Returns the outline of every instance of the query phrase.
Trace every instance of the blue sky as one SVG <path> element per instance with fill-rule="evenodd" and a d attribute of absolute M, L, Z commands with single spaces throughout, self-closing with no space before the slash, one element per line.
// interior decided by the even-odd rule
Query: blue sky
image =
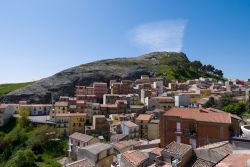
<path fill-rule="evenodd" d="M 9 0 L 7 1 L 0 1 L 0 83 L 29 81 L 36 80 L 49 76 L 66 68 L 85 63 L 95 60 L 118 57 L 131 57 L 158 50 L 177 51 L 185 52 L 191 60 L 199 60 L 206 64 L 210 63 L 217 68 L 222 69 L 227 77 L 245 79 L 250 78 L 250 1 L 246 0 L 194 0 L 161 0 L 71 0 L 26 0 L 20 1 Z"/>

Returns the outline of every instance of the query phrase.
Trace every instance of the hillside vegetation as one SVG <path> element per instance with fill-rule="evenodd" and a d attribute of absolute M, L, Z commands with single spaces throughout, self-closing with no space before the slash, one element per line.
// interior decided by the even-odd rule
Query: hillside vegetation
<path fill-rule="evenodd" d="M 27 82 L 23 83 L 16 83 L 4 84 L 0 84 L 0 97 L 5 95 L 20 88 L 27 86 L 33 83 L 34 82 Z"/>
<path fill-rule="evenodd" d="M 0 166 L 3 167 L 59 167 L 61 166 L 56 160 L 63 157 L 65 155 L 65 151 L 67 146 L 67 141 L 63 139 L 53 140 L 57 138 L 58 135 L 57 130 L 52 127 L 46 125 L 34 126 L 25 118 L 22 117 L 17 119 L 13 118 L 10 122 L 3 127 L 0 128 Z M 47 135 L 51 133 L 53 135 Z"/>
<path fill-rule="evenodd" d="M 160 76 L 168 80 L 175 80 L 184 81 L 192 79 L 196 79 L 202 77 L 207 77 L 214 78 L 218 80 L 224 80 L 223 76 L 223 72 L 220 70 L 211 65 L 204 65 L 199 61 L 189 61 L 185 54 L 183 53 L 163 53 L 161 56 L 159 65 L 157 69 L 157 76 Z"/>

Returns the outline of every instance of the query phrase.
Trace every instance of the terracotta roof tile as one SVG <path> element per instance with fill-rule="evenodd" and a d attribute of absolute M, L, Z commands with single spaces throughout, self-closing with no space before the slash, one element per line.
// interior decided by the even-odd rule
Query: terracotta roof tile
<path fill-rule="evenodd" d="M 172 154 L 176 154 L 180 156 L 182 156 L 189 151 L 192 150 L 192 146 L 190 145 L 185 144 L 181 143 L 178 143 L 174 141 L 172 142 L 168 145 L 166 147 L 164 150 L 164 152 L 167 152 Z"/>
<path fill-rule="evenodd" d="M 154 149 L 150 152 L 159 156 L 162 156 L 162 153 L 163 149 L 161 148 L 156 148 Z"/>
<path fill-rule="evenodd" d="M 247 167 L 247 162 L 250 158 L 250 154 L 232 154 L 230 155 L 224 159 L 218 164 L 217 163 L 216 167 Z"/>
<path fill-rule="evenodd" d="M 128 151 L 123 153 L 122 156 L 127 160 L 134 166 L 138 166 L 147 160 L 148 158 L 145 154 L 137 150 L 132 150 L 134 151 Z"/>
<path fill-rule="evenodd" d="M 192 166 L 193 167 L 212 167 L 215 165 L 213 163 L 205 160 L 199 159 L 197 159 Z"/>
<path fill-rule="evenodd" d="M 135 119 L 137 120 L 148 121 L 153 117 L 151 115 L 145 114 L 141 114 Z"/>
<path fill-rule="evenodd" d="M 209 110 L 197 108 L 171 108 L 169 111 L 164 114 L 164 116 L 170 116 L 179 117 L 183 119 L 192 119 L 197 121 L 206 122 L 224 123 L 229 124 L 231 123 L 231 115 L 228 113 L 222 112 L 224 113 L 213 112 Z"/>
<path fill-rule="evenodd" d="M 196 149 L 194 151 L 197 157 L 204 160 L 211 162 L 215 164 L 217 163 L 229 155 L 232 154 L 232 145 L 227 141 L 223 141 L 225 142 L 219 142 L 203 146 Z M 209 156 L 212 155 L 214 156 Z"/>

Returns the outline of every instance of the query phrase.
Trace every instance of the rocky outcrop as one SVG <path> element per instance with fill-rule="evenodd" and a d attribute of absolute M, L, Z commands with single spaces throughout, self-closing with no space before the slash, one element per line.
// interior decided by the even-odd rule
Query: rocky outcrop
<path fill-rule="evenodd" d="M 160 62 L 161 55 L 172 54 L 165 52 L 156 52 L 133 58 L 121 58 L 105 60 L 98 61 L 82 65 L 67 69 L 47 78 L 45 78 L 35 82 L 32 84 L 20 89 L 18 89 L 8 94 L 2 98 L 2 101 L 7 102 L 13 103 L 22 100 L 26 100 L 32 103 L 51 103 L 51 93 L 56 100 L 61 96 L 70 96 L 74 95 L 75 87 L 77 85 L 89 85 L 96 81 L 110 82 L 108 81 L 114 79 L 118 80 L 125 79 L 129 79 L 134 80 L 140 77 L 140 75 L 146 74 L 151 76 L 155 76 L 156 69 Z M 183 59 L 186 59 L 185 54 L 179 53 Z"/>

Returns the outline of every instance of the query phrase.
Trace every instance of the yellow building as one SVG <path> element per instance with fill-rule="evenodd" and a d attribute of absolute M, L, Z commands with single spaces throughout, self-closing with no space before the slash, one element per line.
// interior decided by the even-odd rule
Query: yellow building
<path fill-rule="evenodd" d="M 148 125 L 148 139 L 152 140 L 157 139 L 161 138 L 160 137 L 160 133 L 159 135 L 160 132 L 159 125 L 159 120 L 151 120 L 149 124 Z"/>
<path fill-rule="evenodd" d="M 51 121 L 55 121 L 55 118 L 56 114 L 60 114 L 67 113 L 68 111 L 68 102 L 56 102 L 52 110 L 51 109 L 49 116 L 50 114 L 50 117 Z"/>
<path fill-rule="evenodd" d="M 85 131 L 84 127 L 85 127 L 86 118 L 86 114 L 84 113 L 71 113 L 67 112 L 69 113 L 59 113 L 55 115 L 55 119 L 56 127 L 59 128 L 60 132 L 64 135 L 68 135 L 67 136 L 75 132 L 77 132 L 84 133 Z"/>

